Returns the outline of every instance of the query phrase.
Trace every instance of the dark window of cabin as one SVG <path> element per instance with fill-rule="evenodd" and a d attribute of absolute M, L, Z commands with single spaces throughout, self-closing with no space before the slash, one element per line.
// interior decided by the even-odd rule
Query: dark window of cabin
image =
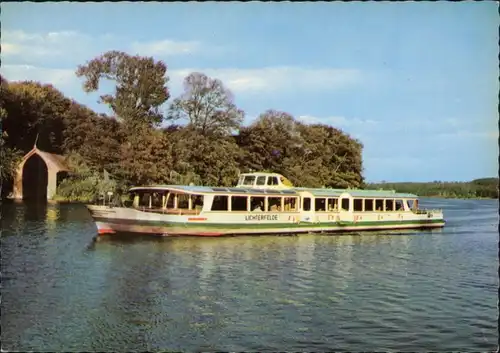
<path fill-rule="evenodd" d="M 281 197 L 268 197 L 268 211 L 275 212 L 277 212 L 281 211 Z"/>
<path fill-rule="evenodd" d="M 326 199 L 324 198 L 316 198 L 315 201 L 315 211 L 326 211 Z"/>
<path fill-rule="evenodd" d="M 149 193 L 145 193 L 141 195 L 140 194 L 139 205 L 139 206 L 144 207 L 149 207 L 149 205 L 151 194 Z"/>
<path fill-rule="evenodd" d="M 303 201 L 303 210 L 306 211 L 310 211 L 311 209 L 311 199 L 309 198 L 304 198 Z"/>
<path fill-rule="evenodd" d="M 284 200 L 284 211 L 288 211 L 292 212 L 297 211 L 297 198 L 295 197 L 285 197 Z"/>
<path fill-rule="evenodd" d="M 408 207 L 411 209 L 413 209 L 415 205 L 415 200 L 407 200 Z"/>
<path fill-rule="evenodd" d="M 338 209 L 338 199 L 334 198 L 329 198 L 328 201 L 328 211 L 337 211 Z"/>
<path fill-rule="evenodd" d="M 159 192 L 153 192 L 152 197 L 152 207 L 155 208 L 162 208 L 163 193 Z"/>
<path fill-rule="evenodd" d="M 174 206 L 174 200 L 175 194 L 169 193 L 171 194 L 167 194 L 167 202 L 166 207 L 169 208 L 173 208 Z"/>
<path fill-rule="evenodd" d="M 192 201 L 192 209 L 199 210 L 200 210 L 203 208 L 204 200 L 204 196 L 202 195 L 191 195 Z"/>
<path fill-rule="evenodd" d="M 256 185 L 265 185 L 266 180 L 266 176 L 260 176 L 256 178 L 258 179 L 257 180 Z"/>
<path fill-rule="evenodd" d="M 269 177 L 267 181 L 267 185 L 278 185 L 278 181 L 277 177 Z"/>
<path fill-rule="evenodd" d="M 394 200 L 386 200 L 386 211 L 393 211 L 394 209 Z"/>
<path fill-rule="evenodd" d="M 189 209 L 189 199 L 190 195 L 184 194 L 180 194 L 178 195 L 177 208 L 180 209 Z"/>
<path fill-rule="evenodd" d="M 384 206 L 383 205 L 383 200 L 379 199 L 378 198 L 375 202 L 376 211 L 383 211 Z"/>
<path fill-rule="evenodd" d="M 350 199 L 345 199 L 345 198 L 341 200 L 341 208 L 346 211 L 348 211 L 350 208 Z"/>
<path fill-rule="evenodd" d="M 374 204 L 374 200 L 370 199 L 366 199 L 364 200 L 365 204 L 365 211 L 371 211 L 375 210 L 373 208 Z"/>
<path fill-rule="evenodd" d="M 212 205 L 211 210 L 214 211 L 227 211 L 228 209 L 228 196 L 222 195 L 216 195 L 218 196 L 214 196 Z"/>
<path fill-rule="evenodd" d="M 245 178 L 243 184 L 244 185 L 253 185 L 255 180 L 255 176 L 245 176 Z"/>
<path fill-rule="evenodd" d="M 404 201 L 402 200 L 396 200 L 396 211 L 404 211 Z"/>
<path fill-rule="evenodd" d="M 251 202 L 251 211 L 264 211 L 265 203 L 265 197 L 251 197 L 250 204 Z"/>
<path fill-rule="evenodd" d="M 362 211 L 362 207 L 363 201 L 362 199 L 354 199 L 354 205 L 353 205 L 355 213 L 356 212 L 360 212 Z"/>
<path fill-rule="evenodd" d="M 231 204 L 232 211 L 247 211 L 247 197 L 245 196 L 232 196 L 231 198 L 232 206 Z"/>

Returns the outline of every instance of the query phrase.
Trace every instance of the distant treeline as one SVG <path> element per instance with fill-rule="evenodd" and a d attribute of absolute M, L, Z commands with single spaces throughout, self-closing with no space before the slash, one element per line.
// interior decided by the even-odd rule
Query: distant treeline
<path fill-rule="evenodd" d="M 367 185 L 368 187 L 373 188 L 393 189 L 399 192 L 412 193 L 421 196 L 453 198 L 499 198 L 499 178 L 483 178 L 481 179 L 476 179 L 469 182 L 440 182 L 438 181 L 422 183 L 416 182 L 384 183 L 372 183 Z"/>
<path fill-rule="evenodd" d="M 128 186 L 161 183 L 175 184 L 234 185 L 239 173 L 253 171 L 272 171 L 284 174 L 295 184 L 312 187 L 363 188 L 362 161 L 362 144 L 339 129 L 327 125 L 302 123 L 286 112 L 269 109 L 248 125 L 243 125 L 245 113 L 235 105 L 232 94 L 220 80 L 208 77 L 202 73 L 191 73 L 184 79 L 184 93 L 170 101 L 167 66 L 151 57 L 131 56 L 122 52 L 110 51 L 78 67 L 75 74 L 83 80 L 83 89 L 87 92 L 99 92 L 102 81 L 114 84 L 113 92 L 100 95 L 100 101 L 110 107 L 111 115 L 99 114 L 65 96 L 51 85 L 35 82 L 9 82 L 1 79 L 0 112 L 2 127 L 0 168 L 4 195 L 12 189 L 12 177 L 19 158 L 32 149 L 38 134 L 37 147 L 42 150 L 67 156 L 67 162 L 73 171 L 70 177 L 61 183 L 57 191 L 60 198 L 71 200 L 88 200 L 107 190 L 125 190 Z M 111 174 L 111 181 L 104 177 Z"/>

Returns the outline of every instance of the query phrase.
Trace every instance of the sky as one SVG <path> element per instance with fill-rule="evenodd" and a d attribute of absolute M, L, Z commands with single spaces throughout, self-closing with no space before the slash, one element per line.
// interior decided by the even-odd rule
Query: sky
<path fill-rule="evenodd" d="M 498 176 L 498 91 L 498 8 L 495 2 L 391 2 L 269 3 L 261 2 L 239 3 L 130 3 L 2 3 L 1 22 L 1 73 L 8 81 L 33 80 L 52 84 L 68 96 L 98 112 L 108 112 L 107 108 L 98 102 L 98 94 L 85 94 L 82 88 L 82 80 L 75 76 L 76 67 L 110 50 L 121 50 L 133 55 L 150 56 L 167 63 L 171 100 L 182 93 L 183 78 L 195 70 L 221 80 L 234 94 L 236 105 L 246 112 L 245 125 L 250 123 L 268 109 L 283 110 L 303 122 L 328 124 L 340 129 L 363 142 L 364 177 L 370 182 L 391 181 L 465 181 L 485 177 Z"/>

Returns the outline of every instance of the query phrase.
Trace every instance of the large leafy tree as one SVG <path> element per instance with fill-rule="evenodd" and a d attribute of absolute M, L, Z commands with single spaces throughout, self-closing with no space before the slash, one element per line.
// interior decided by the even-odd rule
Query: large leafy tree
<path fill-rule="evenodd" d="M 184 93 L 179 97 L 174 100 L 170 108 L 168 119 L 174 121 L 179 120 L 184 120 L 188 122 L 188 127 L 197 130 L 202 136 L 226 136 L 231 134 L 235 130 L 239 129 L 244 117 L 244 112 L 236 107 L 234 103 L 232 94 L 223 84 L 220 80 L 210 78 L 204 74 L 195 72 L 187 76 L 184 81 Z"/>
<path fill-rule="evenodd" d="M 285 161 L 285 169 L 291 180 L 299 184 L 314 187 L 324 187 L 344 188 L 353 187 L 358 188 L 363 186 L 361 152 L 363 147 L 361 143 L 336 128 L 326 125 L 319 124 L 309 125 L 300 123 L 296 126 L 302 140 L 302 144 L 295 155 Z"/>
<path fill-rule="evenodd" d="M 167 85 L 169 79 L 166 75 L 167 67 L 162 61 L 156 61 L 151 57 L 132 56 L 120 51 L 110 51 L 78 67 L 76 72 L 77 76 L 85 78 L 83 87 L 86 92 L 92 92 L 97 91 L 102 80 L 112 81 L 115 85 L 115 94 L 104 94 L 100 96 L 102 102 L 108 105 L 120 120 L 130 125 L 134 125 L 143 123 L 152 126 L 159 125 L 164 118 L 160 108 L 170 97 Z"/>
<path fill-rule="evenodd" d="M 3 108 L 5 109 L 5 118 L 3 126 L 10 136 L 8 142 L 9 147 L 15 147 L 21 150 L 25 153 L 32 149 L 36 139 L 37 141 L 37 146 L 42 149 L 50 152 L 63 153 L 64 129 L 64 118 L 73 102 L 56 89 L 51 85 L 43 85 L 37 82 L 28 81 L 26 82 L 9 82 L 2 91 Z"/>
<path fill-rule="evenodd" d="M 119 157 L 112 169 L 115 176 L 122 180 L 128 185 L 140 185 L 158 183 L 163 183 L 168 182 L 172 164 L 173 147 L 166 134 L 161 130 L 152 128 L 145 125 L 139 125 L 133 128 L 126 126 L 124 132 L 127 137 L 119 146 Z"/>
<path fill-rule="evenodd" d="M 327 125 L 309 125 L 297 122 L 291 115 L 280 111 L 269 110 L 264 113 L 251 125 L 241 129 L 238 142 L 245 155 L 242 161 L 242 167 L 246 170 L 267 170 L 281 173 L 288 177 L 295 185 L 314 187 L 361 187 L 363 182 L 361 154 L 362 144 L 339 130 Z"/>
<path fill-rule="evenodd" d="M 176 130 L 169 132 L 169 139 L 174 142 L 175 150 L 173 168 L 174 174 L 182 178 L 173 178 L 172 182 L 192 182 L 198 184 L 231 186 L 236 182 L 240 171 L 239 166 L 239 162 L 241 159 L 241 150 L 235 141 L 233 137 L 229 136 L 215 139 L 210 136 L 204 136 L 197 130 L 186 128 L 180 128 Z"/>
<path fill-rule="evenodd" d="M 244 158 L 242 162 L 244 169 L 249 170 L 266 170 L 278 172 L 283 172 L 283 161 L 297 153 L 297 148 L 301 146 L 302 142 L 297 130 L 297 123 L 293 117 L 288 113 L 272 110 L 268 110 L 259 116 L 250 126 L 242 128 L 238 137 L 238 143 L 244 150 Z"/>

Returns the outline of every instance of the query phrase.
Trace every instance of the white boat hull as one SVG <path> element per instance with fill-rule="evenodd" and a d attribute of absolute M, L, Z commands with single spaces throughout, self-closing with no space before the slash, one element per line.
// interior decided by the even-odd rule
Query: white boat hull
<path fill-rule="evenodd" d="M 212 212 L 198 215 L 175 215 L 142 211 L 129 208 L 112 208 L 105 206 L 88 206 L 96 225 L 99 234 L 128 233 L 137 233 L 170 236 L 213 236 L 259 234 L 275 234 L 326 233 L 379 230 L 438 228 L 445 226 L 442 214 L 416 214 L 410 211 L 400 212 L 365 212 L 361 215 L 350 213 L 344 215 L 334 212 L 327 212 L 317 213 L 307 221 L 303 222 L 300 212 L 266 213 L 245 212 L 237 213 Z"/>

